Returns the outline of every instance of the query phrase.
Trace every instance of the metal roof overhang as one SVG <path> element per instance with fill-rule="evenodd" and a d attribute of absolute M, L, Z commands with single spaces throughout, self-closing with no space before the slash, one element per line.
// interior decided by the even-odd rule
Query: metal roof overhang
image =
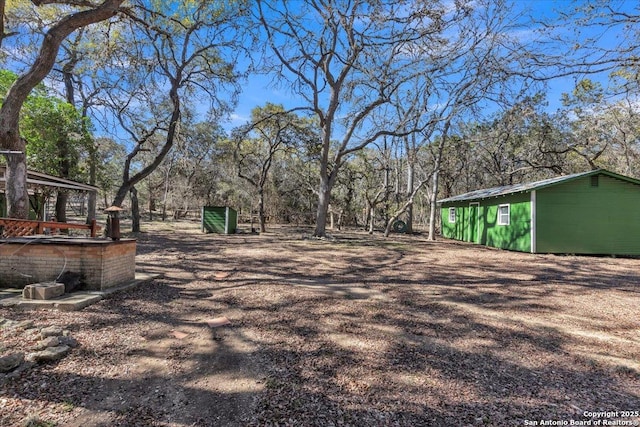
<path fill-rule="evenodd" d="M 451 197 L 443 199 L 437 201 L 438 204 L 456 202 L 487 199 L 511 194 L 531 191 L 540 189 L 581 178 L 600 174 L 604 175 L 638 185 L 640 185 L 640 180 L 631 177 L 625 176 L 603 169 L 598 169 L 590 171 L 552 178 L 539 181 L 477 190 Z"/>
<path fill-rule="evenodd" d="M 100 189 L 98 187 L 46 174 L 30 170 L 27 170 L 27 185 L 33 187 L 46 187 L 68 189 L 68 190 L 88 192 L 96 192 Z M 0 192 L 4 192 L 6 187 L 6 166 L 0 166 Z"/>

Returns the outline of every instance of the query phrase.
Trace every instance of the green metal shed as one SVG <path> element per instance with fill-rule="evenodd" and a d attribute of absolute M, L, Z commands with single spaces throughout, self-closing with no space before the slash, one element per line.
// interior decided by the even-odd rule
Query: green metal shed
<path fill-rule="evenodd" d="M 442 235 L 448 238 L 511 250 L 535 253 L 550 253 L 640 255 L 640 180 L 600 169 L 529 183 L 479 190 L 440 200 L 441 212 Z"/>
<path fill-rule="evenodd" d="M 237 228 L 237 211 L 227 206 L 220 207 L 208 206 L 204 206 L 202 209 L 202 231 L 209 233 L 232 234 L 236 232 Z"/>

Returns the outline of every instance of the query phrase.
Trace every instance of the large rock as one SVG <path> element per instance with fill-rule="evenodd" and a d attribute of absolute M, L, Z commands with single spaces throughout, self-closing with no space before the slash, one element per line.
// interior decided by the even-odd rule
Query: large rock
<path fill-rule="evenodd" d="M 6 355 L 0 358 L 0 372 L 4 373 L 12 370 L 18 367 L 24 360 L 24 353 L 18 352 L 19 353 L 14 353 Z"/>
<path fill-rule="evenodd" d="M 58 336 L 52 336 L 45 338 L 36 344 L 36 349 L 39 350 L 43 350 L 49 347 L 55 347 L 61 344 L 60 340 Z"/>
<path fill-rule="evenodd" d="M 60 345 L 55 347 L 49 347 L 44 350 L 32 353 L 29 353 L 26 357 L 27 360 L 31 362 L 37 362 L 39 363 L 55 361 L 61 359 L 69 353 L 71 349 L 68 345 Z"/>

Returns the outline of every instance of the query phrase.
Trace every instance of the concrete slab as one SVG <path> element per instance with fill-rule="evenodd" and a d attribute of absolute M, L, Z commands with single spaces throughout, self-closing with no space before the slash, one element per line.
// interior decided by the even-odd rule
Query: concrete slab
<path fill-rule="evenodd" d="M 79 291 L 57 297 L 52 299 L 42 300 L 33 300 L 23 299 L 22 294 L 22 289 L 0 289 L 0 306 L 25 310 L 44 309 L 57 309 L 63 311 L 77 311 L 97 302 L 109 295 L 147 283 L 161 276 L 160 274 L 151 274 L 139 272 L 135 276 L 135 280 L 118 287 L 112 288 L 105 291 Z"/>
<path fill-rule="evenodd" d="M 75 295 L 71 294 L 71 297 L 55 303 L 53 308 L 63 311 L 77 311 L 101 300 L 103 297 L 99 295 Z"/>

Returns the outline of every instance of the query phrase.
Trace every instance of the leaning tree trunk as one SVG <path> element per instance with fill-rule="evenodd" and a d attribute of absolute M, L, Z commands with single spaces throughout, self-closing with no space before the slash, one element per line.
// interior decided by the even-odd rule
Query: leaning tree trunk
<path fill-rule="evenodd" d="M 95 8 L 83 10 L 64 17 L 58 22 L 50 27 L 44 37 L 39 51 L 31 68 L 17 79 L 9 89 L 0 108 L 0 150 L 21 152 L 21 154 L 7 154 L 6 191 L 7 212 L 9 217 L 27 219 L 29 207 L 26 180 L 27 176 L 26 159 L 26 142 L 20 138 L 19 125 L 19 119 L 20 111 L 30 92 L 35 87 L 44 79 L 51 70 L 54 64 L 61 44 L 66 37 L 77 29 L 88 25 L 108 19 L 116 14 L 123 0 L 105 0 Z"/>
<path fill-rule="evenodd" d="M 130 171 L 132 161 L 139 152 L 141 147 L 139 145 L 128 155 L 124 165 L 123 176 L 123 180 L 113 200 L 113 205 L 120 207 L 132 187 L 148 176 L 159 166 L 173 146 L 181 113 L 181 105 L 178 93 L 180 79 L 176 79 L 173 84 L 169 93 L 173 108 L 169 127 L 164 144 L 159 152 L 151 163 L 138 172 L 131 176 Z"/>
<path fill-rule="evenodd" d="M 384 233 L 384 237 L 388 237 L 391 231 L 391 229 L 396 220 L 403 214 L 413 205 L 416 194 L 417 194 L 427 181 L 428 180 L 422 180 L 424 181 L 419 181 L 418 185 L 414 189 L 410 196 L 404 204 L 387 222 Z"/>

